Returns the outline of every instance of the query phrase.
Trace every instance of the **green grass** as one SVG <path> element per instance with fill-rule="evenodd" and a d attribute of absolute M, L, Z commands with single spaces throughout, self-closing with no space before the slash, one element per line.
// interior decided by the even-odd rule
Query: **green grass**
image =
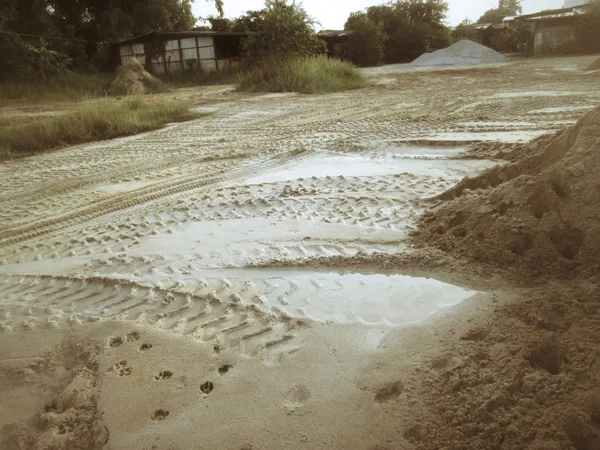
<path fill-rule="evenodd" d="M 0 100 L 4 103 L 44 103 L 66 101 L 75 101 L 97 97 L 106 95 L 113 75 L 109 74 L 85 74 L 67 73 L 62 75 L 50 78 L 46 81 L 19 81 L 0 83 Z"/>
<path fill-rule="evenodd" d="M 242 91 L 255 92 L 296 92 L 308 94 L 343 91 L 362 88 L 368 86 L 368 82 L 359 69 L 349 63 L 323 56 L 303 57 L 290 59 L 282 62 L 267 62 L 241 75 L 238 89 Z"/>
<path fill-rule="evenodd" d="M 84 102 L 65 114 L 37 119 L 20 124 L 11 123 L 0 127 L 0 159 L 8 159 L 20 157 L 58 147 L 130 135 L 159 128 L 169 123 L 187 121 L 206 115 L 190 111 L 187 105 L 180 103 L 151 104 L 139 97 L 121 99 L 111 98 L 98 99 Z"/>

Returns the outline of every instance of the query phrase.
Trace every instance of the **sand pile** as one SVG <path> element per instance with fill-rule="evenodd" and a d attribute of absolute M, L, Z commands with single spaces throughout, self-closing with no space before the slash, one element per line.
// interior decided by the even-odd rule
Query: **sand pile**
<path fill-rule="evenodd" d="M 521 272 L 537 276 L 546 273 L 565 275 L 580 274 L 598 274 L 600 262 L 600 107 L 587 113 L 574 127 L 565 130 L 551 139 L 541 139 L 524 148 L 522 158 L 515 163 L 491 169 L 479 177 L 464 180 L 455 187 L 441 196 L 447 202 L 438 209 L 425 215 L 416 236 L 417 242 L 424 245 L 432 244 L 446 251 L 503 268 L 515 268 Z"/>
<path fill-rule="evenodd" d="M 135 58 L 126 64 L 117 68 L 115 72 L 115 78 L 111 84 L 108 92 L 112 95 L 134 95 L 143 94 L 152 91 L 156 91 L 161 82 L 146 71 L 140 62 Z"/>
<path fill-rule="evenodd" d="M 600 70 L 600 59 L 597 60 L 585 69 L 587 71 L 593 71 Z"/>
<path fill-rule="evenodd" d="M 494 50 L 474 42 L 467 40 L 461 40 L 447 48 L 436 51 L 432 53 L 425 53 L 410 64 L 414 66 L 438 66 L 461 65 L 475 65 L 505 63 L 505 57 Z"/>

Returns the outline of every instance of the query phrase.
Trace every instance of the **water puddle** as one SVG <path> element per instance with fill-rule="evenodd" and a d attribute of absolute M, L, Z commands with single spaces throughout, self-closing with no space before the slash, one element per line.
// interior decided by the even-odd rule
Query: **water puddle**
<path fill-rule="evenodd" d="M 500 142 L 513 143 L 528 142 L 538 137 L 553 132 L 550 130 L 514 130 L 516 131 L 486 132 L 448 132 L 438 133 L 426 139 L 430 141 L 457 142 Z"/>
<path fill-rule="evenodd" d="M 588 95 L 588 92 L 566 91 L 532 91 L 530 92 L 508 92 L 496 94 L 490 97 L 496 99 L 520 98 L 531 97 L 551 97 L 574 96 L 579 96 Z"/>
<path fill-rule="evenodd" d="M 406 173 L 435 177 L 459 176 L 459 179 L 465 176 L 472 175 L 494 165 L 489 161 L 461 160 L 427 159 L 417 159 L 419 154 L 412 149 L 397 155 L 405 157 L 393 158 L 394 151 L 388 152 L 388 158 L 371 158 L 362 154 L 340 154 L 324 152 L 318 152 L 299 161 L 293 162 L 277 170 L 245 180 L 249 184 L 256 184 L 310 178 L 337 177 L 342 176 L 346 177 L 379 176 Z M 410 152 L 415 156 L 409 159 Z"/>
<path fill-rule="evenodd" d="M 198 276 L 180 281 L 185 287 L 199 294 L 211 294 L 224 302 L 252 303 L 262 310 L 325 323 L 361 323 L 371 325 L 399 326 L 422 321 L 432 315 L 474 296 L 477 292 L 433 279 L 398 275 L 352 273 L 348 274 L 296 270 L 224 269 L 218 272 L 206 271 Z"/>
<path fill-rule="evenodd" d="M 384 150 L 378 149 L 368 150 L 360 153 L 370 158 L 413 159 L 444 159 L 456 157 L 467 150 L 464 146 L 427 146 L 405 145 L 391 145 L 385 146 Z M 365 146 L 372 147 L 372 143 L 365 143 Z"/>
<path fill-rule="evenodd" d="M 587 111 L 595 108 L 595 105 L 588 105 L 584 106 L 577 106 L 563 107 L 545 108 L 529 111 L 529 114 L 549 114 L 566 112 L 570 112 Z"/>

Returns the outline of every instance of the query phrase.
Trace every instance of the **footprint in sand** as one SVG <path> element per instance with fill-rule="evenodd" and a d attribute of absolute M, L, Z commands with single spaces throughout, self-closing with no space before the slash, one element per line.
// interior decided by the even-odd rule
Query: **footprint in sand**
<path fill-rule="evenodd" d="M 171 378 L 173 376 L 173 372 L 166 370 L 159 372 L 159 375 L 154 377 L 157 381 L 167 380 Z"/>
<path fill-rule="evenodd" d="M 152 348 L 153 347 L 152 344 L 145 343 L 141 345 L 139 349 L 141 351 L 146 351 Z"/>
<path fill-rule="evenodd" d="M 113 369 L 118 372 L 119 376 L 127 376 L 131 374 L 132 372 L 132 368 L 131 366 L 127 366 L 127 361 L 123 360 L 113 365 Z"/>
<path fill-rule="evenodd" d="M 108 345 L 111 347 L 115 348 L 120 346 L 121 344 L 122 346 L 123 341 L 121 337 L 111 337 L 109 340 Z"/>
<path fill-rule="evenodd" d="M 226 374 L 233 366 L 231 365 L 226 365 L 228 364 L 221 366 L 218 370 L 219 374 L 222 375 Z"/>
<path fill-rule="evenodd" d="M 137 332 L 132 332 L 128 334 L 126 338 L 128 342 L 132 342 L 136 341 L 140 339 L 140 334 Z"/>
<path fill-rule="evenodd" d="M 377 391 L 375 397 L 375 401 L 380 402 L 378 403 L 386 402 L 390 401 L 400 396 L 404 389 L 402 382 L 397 382 L 391 383 L 385 386 L 381 389 Z"/>
<path fill-rule="evenodd" d="M 154 412 L 154 413 L 151 417 L 153 421 L 160 421 L 165 420 L 169 415 L 169 411 L 167 410 L 159 409 Z"/>
<path fill-rule="evenodd" d="M 206 395 L 210 394 L 213 391 L 214 387 L 213 383 L 210 381 L 206 381 L 208 382 L 203 383 L 200 387 L 201 392 Z"/>

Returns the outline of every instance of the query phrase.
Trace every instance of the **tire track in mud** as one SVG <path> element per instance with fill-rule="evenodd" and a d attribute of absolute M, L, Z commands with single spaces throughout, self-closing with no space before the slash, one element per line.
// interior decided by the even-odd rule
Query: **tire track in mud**
<path fill-rule="evenodd" d="M 18 248 L 6 249 L 2 258 L 8 263 L 50 259 L 62 259 L 76 256 L 110 254 L 130 251 L 145 238 L 152 235 L 176 233 L 179 228 L 189 223 L 261 218 L 286 219 L 356 226 L 363 229 L 401 231 L 421 212 L 423 198 L 444 191 L 453 185 L 453 180 L 407 174 L 398 174 L 389 176 L 369 177 L 331 177 L 216 188 L 205 193 L 156 202 L 138 207 L 133 215 L 120 222 L 113 217 L 104 216 L 96 227 L 93 222 L 88 223 L 85 230 L 73 232 L 35 245 L 31 242 L 26 242 Z M 303 255 L 314 256 L 313 252 L 301 247 L 292 252 L 299 257 Z M 396 198 L 395 192 L 402 192 L 402 198 Z"/>
<path fill-rule="evenodd" d="M 140 284 L 132 281 L 100 277 L 61 277 L 24 275 L 24 276 L 0 277 L 0 331 L 9 332 L 20 330 L 32 331 L 45 328 L 59 328 L 77 326 L 87 323 L 112 320 L 133 322 L 167 330 L 190 337 L 213 346 L 216 352 L 233 347 L 248 355 L 263 354 L 266 358 L 276 360 L 301 348 L 294 332 L 305 323 L 301 320 L 295 319 L 282 311 L 274 313 L 262 298 L 254 298 L 242 289 L 232 289 L 227 279 L 217 288 L 213 290 L 202 284 L 193 290 L 188 290 L 182 285 L 170 289 Z"/>
<path fill-rule="evenodd" d="M 87 222 L 95 218 L 134 207 L 151 201 L 155 201 L 168 196 L 194 190 L 219 183 L 255 174 L 272 168 L 285 163 L 294 158 L 299 158 L 312 153 L 306 150 L 299 150 L 287 153 L 283 156 L 277 156 L 245 168 L 235 169 L 229 172 L 199 180 L 196 175 L 184 177 L 176 181 L 170 181 L 164 185 L 154 185 L 134 191 L 118 194 L 106 200 L 102 200 L 95 204 L 77 211 L 39 223 L 18 228 L 11 228 L 2 231 L 2 237 L 0 241 L 0 246 L 5 247 L 69 227 Z"/>

